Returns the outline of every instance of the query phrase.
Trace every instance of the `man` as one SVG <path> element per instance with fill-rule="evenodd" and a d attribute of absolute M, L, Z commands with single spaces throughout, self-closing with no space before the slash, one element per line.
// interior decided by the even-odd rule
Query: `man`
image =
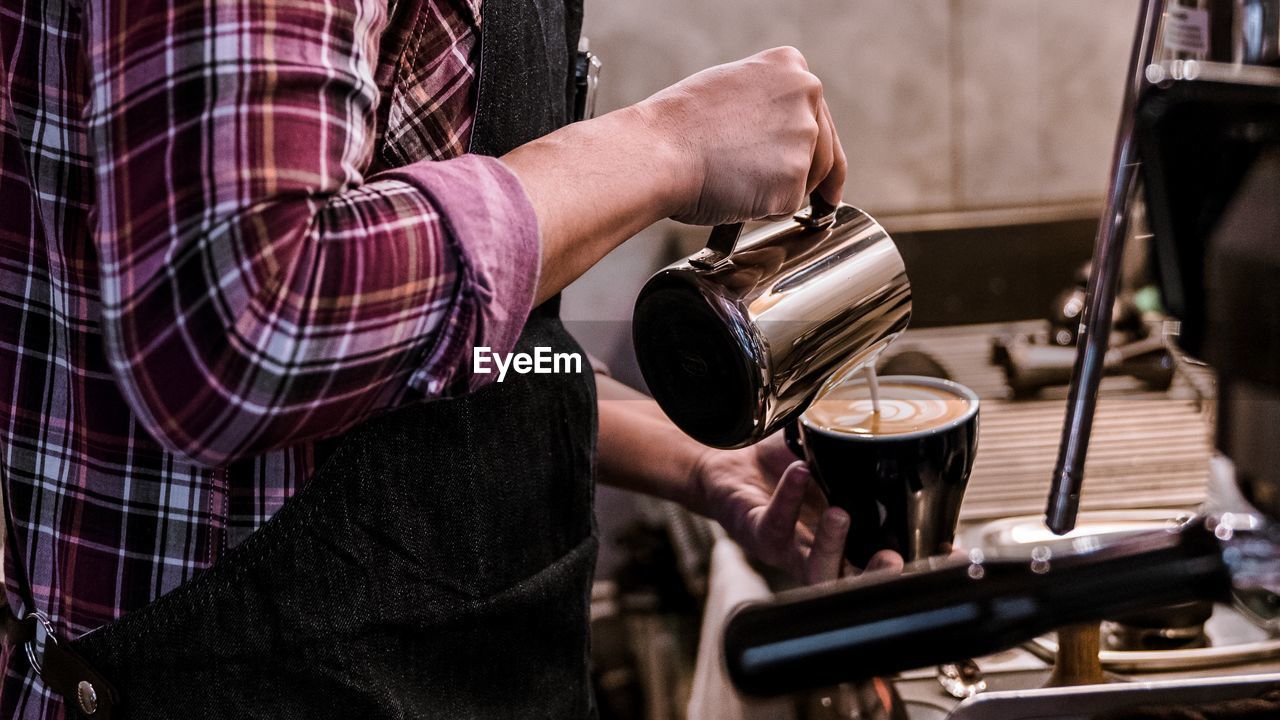
<path fill-rule="evenodd" d="M 775 441 L 739 452 L 705 450 L 680 434 L 657 410 L 611 380 L 600 380 L 598 454 L 594 456 L 596 391 L 590 374 L 522 375 L 501 383 L 472 369 L 473 351 L 576 350 L 556 318 L 557 293 L 618 244 L 664 216 L 701 224 L 789 215 L 813 189 L 838 201 L 846 163 L 818 82 L 795 49 L 778 49 L 698 74 L 633 107 L 566 127 L 568 68 L 580 21 L 580 3 L 541 0 L 4 0 L 0 21 L 0 460 L 7 520 L 6 589 L 11 612 L 0 706 L 5 717 L 587 717 L 593 712 L 585 676 L 585 595 L 595 550 L 590 511 L 591 477 L 676 500 L 719 521 L 752 552 L 814 581 L 838 576 L 847 516 L 835 509 L 802 514 L 809 476 Z"/>

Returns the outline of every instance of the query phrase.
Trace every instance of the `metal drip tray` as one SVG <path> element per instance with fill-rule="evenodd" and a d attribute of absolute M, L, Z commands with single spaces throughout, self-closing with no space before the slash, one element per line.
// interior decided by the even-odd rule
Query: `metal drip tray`
<path fill-rule="evenodd" d="M 964 544 L 969 547 L 1000 550 L 1028 551 L 1035 546 L 1048 546 L 1056 552 L 1078 552 L 1090 550 L 1130 535 L 1174 528 L 1182 524 L 1192 517 L 1191 513 L 1172 510 L 1126 510 L 1085 512 L 1080 514 L 1075 529 L 1060 537 L 1045 527 L 1043 515 L 1013 517 L 986 523 L 969 529 L 963 533 Z"/>
<path fill-rule="evenodd" d="M 1209 647 L 1162 650 L 1114 650 L 1104 649 L 1098 654 L 1104 669 L 1120 673 L 1138 673 L 1178 671 L 1250 664 L 1280 656 L 1280 639 L 1271 638 L 1264 632 L 1250 625 L 1237 612 L 1226 606 L 1218 606 L 1206 629 L 1212 643 Z M 1037 639 L 1025 645 L 1027 650 L 1046 662 L 1052 662 L 1058 649 L 1056 637 L 1049 635 Z"/>
<path fill-rule="evenodd" d="M 964 702 L 947 716 L 947 720 L 1091 720 L 1102 713 L 1151 704 L 1180 706 L 1185 707 L 1255 697 L 1280 684 L 1280 674 L 1259 675 L 1197 680 L 1171 680 L 1113 685 L 1099 685 L 998 692 L 976 696 Z"/>
<path fill-rule="evenodd" d="M 1118 673 L 1141 673 L 1178 671 L 1249 664 L 1280 657 L 1280 639 L 1274 638 L 1248 621 L 1240 612 L 1227 605 L 1217 605 L 1203 629 L 1208 641 L 1208 646 L 1171 649 L 1103 649 L 1099 655 L 1104 669 Z M 972 547 L 992 548 L 996 551 L 1028 552 L 1032 546 L 1047 545 L 1057 552 L 1087 551 L 1132 534 L 1168 528 L 1182 523 L 1188 516 L 1167 510 L 1128 510 L 1082 513 L 1075 531 L 1060 537 L 1045 528 L 1042 516 L 1024 516 L 991 522 L 971 529 L 965 536 Z M 1052 633 L 1026 644 L 1025 649 L 1045 662 L 1052 662 L 1057 652 L 1057 638 Z M 1111 623 L 1103 623 L 1105 636 Z"/>

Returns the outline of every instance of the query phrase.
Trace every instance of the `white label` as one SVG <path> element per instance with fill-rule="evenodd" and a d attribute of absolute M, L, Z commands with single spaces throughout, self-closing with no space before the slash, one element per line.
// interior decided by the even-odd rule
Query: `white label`
<path fill-rule="evenodd" d="M 1177 6 L 1173 6 L 1166 11 L 1164 21 L 1164 48 L 1166 52 L 1192 53 L 1203 57 L 1209 51 L 1209 10 Z"/>

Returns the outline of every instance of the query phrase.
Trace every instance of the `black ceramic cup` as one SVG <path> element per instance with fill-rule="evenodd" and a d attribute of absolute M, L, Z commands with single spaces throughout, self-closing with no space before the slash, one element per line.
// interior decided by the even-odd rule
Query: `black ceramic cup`
<path fill-rule="evenodd" d="M 846 510 L 852 519 L 846 544 L 846 559 L 862 568 L 878 550 L 889 549 L 900 553 L 908 562 L 950 552 L 956 529 L 959 512 L 977 448 L 979 397 L 969 388 L 947 380 L 920 376 L 884 376 L 879 379 L 882 386 L 890 383 L 916 385 L 946 391 L 968 401 L 969 405 L 963 415 L 939 425 L 904 434 L 862 435 L 828 430 L 810 425 L 803 415 L 785 430 L 790 449 L 805 460 L 830 504 Z M 849 382 L 860 384 L 865 382 L 860 378 Z"/>

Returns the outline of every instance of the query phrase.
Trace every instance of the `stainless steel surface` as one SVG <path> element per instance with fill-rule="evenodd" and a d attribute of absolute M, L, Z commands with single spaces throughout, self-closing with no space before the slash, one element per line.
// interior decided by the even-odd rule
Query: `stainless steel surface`
<path fill-rule="evenodd" d="M 953 697 L 959 699 L 963 699 L 971 697 L 987 690 L 987 683 L 981 669 L 973 659 L 967 659 L 959 662 L 942 665 L 938 667 L 937 679 L 943 690 Z"/>
<path fill-rule="evenodd" d="M 1106 649 L 1110 650 L 1135 652 L 1148 651 L 1175 651 L 1208 647 L 1208 641 L 1203 624 L 1193 624 L 1177 627 L 1152 628 L 1104 621 L 1102 627 Z"/>
<path fill-rule="evenodd" d="M 1138 169 L 1134 146 L 1134 112 L 1146 68 L 1154 58 L 1165 0 L 1144 0 L 1138 22 L 1118 129 L 1106 202 L 1098 233 L 1077 345 L 1078 349 L 1057 460 L 1046 510 L 1046 526 L 1058 533 L 1069 532 L 1075 523 L 1084 476 L 1084 467 L 1111 327 L 1111 316 L 1118 286 L 1131 202 L 1136 193 Z"/>
<path fill-rule="evenodd" d="M 1280 68 L 1275 67 L 1231 64 L 1230 63 L 1161 61 L 1149 65 L 1146 69 L 1147 82 L 1156 85 L 1175 80 L 1195 80 L 1228 83 L 1264 87 L 1280 87 Z M 1280 0 L 1273 0 L 1279 4 Z"/>
<path fill-rule="evenodd" d="M 1024 548 L 1045 545 L 1055 552 L 1085 551 L 1127 535 L 1171 528 L 1181 524 L 1191 517 L 1190 513 L 1165 510 L 1140 510 L 1095 511 L 1082 513 L 1076 527 L 1069 533 L 1059 536 L 1046 529 L 1040 516 L 1023 515 L 992 521 L 970 529 L 966 536 L 966 545 L 985 549 Z"/>
<path fill-rule="evenodd" d="M 965 701 L 948 716 L 948 720 L 1090 720 L 1105 712 L 1148 704 L 1168 704 L 1185 706 L 1219 702 L 1256 696 L 1280 684 L 1280 672 L 1242 677 L 1163 681 L 994 692 L 986 693 Z"/>
<path fill-rule="evenodd" d="M 1234 0 L 1235 10 L 1233 17 L 1233 35 L 1234 41 L 1232 57 L 1233 62 L 1238 63 L 1258 65 L 1273 63 L 1280 59 L 1280 3 L 1275 0 Z"/>
<path fill-rule="evenodd" d="M 857 208 L 842 205 L 826 216 L 820 209 L 815 220 L 804 214 L 786 222 L 768 224 L 739 236 L 735 227 L 717 227 L 707 248 L 656 273 L 637 297 L 634 330 L 637 356 L 651 393 L 675 423 L 702 443 L 723 447 L 741 447 L 758 441 L 801 412 L 823 383 L 872 359 L 906 328 L 911 310 L 910 286 L 902 259 L 890 237 L 876 221 Z"/>

